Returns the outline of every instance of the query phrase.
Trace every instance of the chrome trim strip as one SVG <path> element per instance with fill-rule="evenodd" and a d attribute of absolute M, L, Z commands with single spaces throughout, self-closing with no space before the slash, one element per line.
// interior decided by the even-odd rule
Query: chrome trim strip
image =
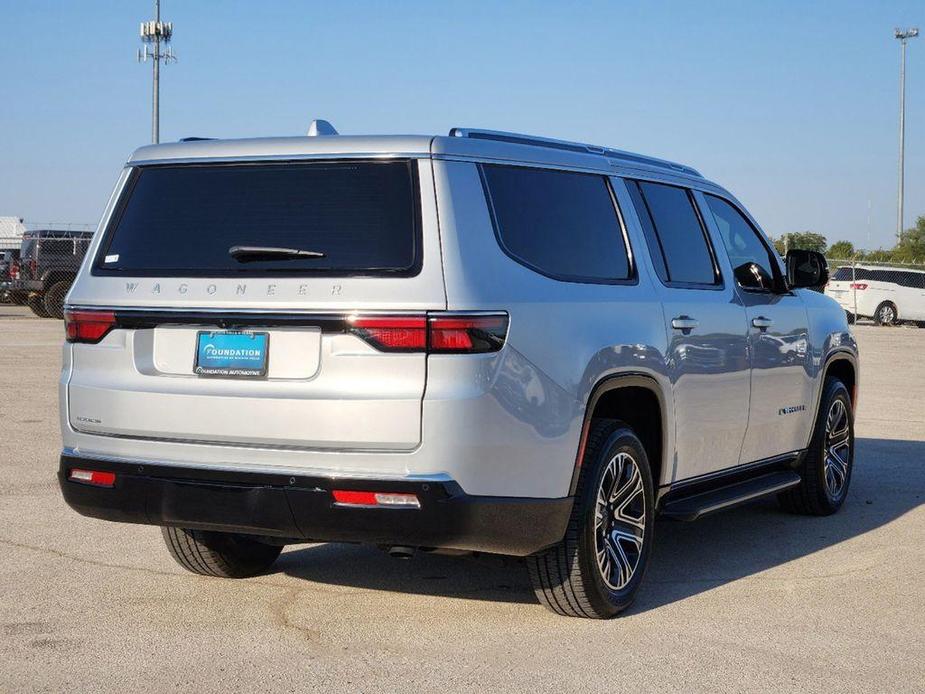
<path fill-rule="evenodd" d="M 99 461 L 159 467 L 180 467 L 200 470 L 226 472 L 239 472 L 293 475 L 308 477 L 319 477 L 332 480 L 345 479 L 359 479 L 375 481 L 406 481 L 443 483 L 454 481 L 447 473 L 399 475 L 387 475 L 379 473 L 347 472 L 333 472 L 321 469 L 286 466 L 243 464 L 209 464 L 162 460 L 154 461 L 142 458 L 101 454 L 88 454 L 71 447 L 63 447 L 62 455 L 88 461 Z"/>

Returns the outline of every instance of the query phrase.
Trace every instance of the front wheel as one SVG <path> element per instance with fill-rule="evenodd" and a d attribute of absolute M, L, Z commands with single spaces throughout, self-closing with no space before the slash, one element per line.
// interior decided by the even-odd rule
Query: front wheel
<path fill-rule="evenodd" d="M 851 398 L 846 386 L 837 378 L 829 378 L 825 384 L 812 440 L 801 465 L 801 484 L 778 495 L 783 508 L 789 511 L 809 515 L 829 515 L 836 512 L 844 503 L 849 487 L 854 461 L 854 421 Z"/>
<path fill-rule="evenodd" d="M 236 534 L 169 527 L 162 527 L 164 540 L 171 555 L 181 566 L 191 572 L 203 575 L 227 578 L 244 578 L 262 574 L 270 568 L 281 552 L 282 546 L 265 544 L 249 537 Z"/>
<path fill-rule="evenodd" d="M 595 420 L 591 425 L 572 512 L 565 536 L 559 544 L 539 554 L 528 557 L 528 567 L 536 596 L 547 608 L 561 615 L 601 619 L 613 617 L 631 605 L 645 572 L 654 538 L 654 487 L 645 448 L 631 428 L 622 422 L 611 420 Z"/>

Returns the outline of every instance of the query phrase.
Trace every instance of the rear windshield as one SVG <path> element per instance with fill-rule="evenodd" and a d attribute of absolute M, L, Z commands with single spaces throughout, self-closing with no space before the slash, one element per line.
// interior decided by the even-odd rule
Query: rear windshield
<path fill-rule="evenodd" d="M 417 273 L 420 265 L 420 216 L 416 169 L 412 160 L 365 162 L 152 166 L 134 170 L 96 259 L 93 274 L 119 274 L 143 276 L 219 276 L 291 274 L 340 276 Z M 271 249 L 269 253 L 233 256 L 232 247 Z M 311 256 L 281 253 L 279 248 L 311 252 Z"/>

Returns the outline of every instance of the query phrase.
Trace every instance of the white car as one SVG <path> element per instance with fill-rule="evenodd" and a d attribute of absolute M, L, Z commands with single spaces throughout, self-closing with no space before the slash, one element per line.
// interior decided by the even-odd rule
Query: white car
<path fill-rule="evenodd" d="M 856 317 L 872 318 L 880 325 L 890 325 L 905 321 L 925 321 L 925 271 L 894 267 L 855 266 L 839 268 L 833 272 L 830 280 L 825 289 L 825 294 L 835 299 L 852 319 Z"/>

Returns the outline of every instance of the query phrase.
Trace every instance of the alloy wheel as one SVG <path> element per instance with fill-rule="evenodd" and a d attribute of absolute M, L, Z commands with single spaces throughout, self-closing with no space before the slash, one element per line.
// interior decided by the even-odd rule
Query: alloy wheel
<path fill-rule="evenodd" d="M 629 583 L 639 566 L 645 535 L 645 497 L 643 480 L 638 464 L 630 453 L 622 452 L 615 455 L 608 464 L 601 478 L 595 509 L 595 547 L 598 565 L 602 579 L 611 590 L 621 590 Z"/>
<path fill-rule="evenodd" d="M 846 487 L 849 471 L 851 451 L 849 414 L 843 399 L 836 399 L 831 404 L 827 417 L 826 423 L 824 459 L 824 472 L 826 489 L 830 497 L 834 500 L 839 498 Z"/>
<path fill-rule="evenodd" d="M 884 305 L 880 310 L 879 316 L 880 322 L 887 325 L 891 324 L 895 321 L 896 315 L 893 307 L 889 305 Z"/>

